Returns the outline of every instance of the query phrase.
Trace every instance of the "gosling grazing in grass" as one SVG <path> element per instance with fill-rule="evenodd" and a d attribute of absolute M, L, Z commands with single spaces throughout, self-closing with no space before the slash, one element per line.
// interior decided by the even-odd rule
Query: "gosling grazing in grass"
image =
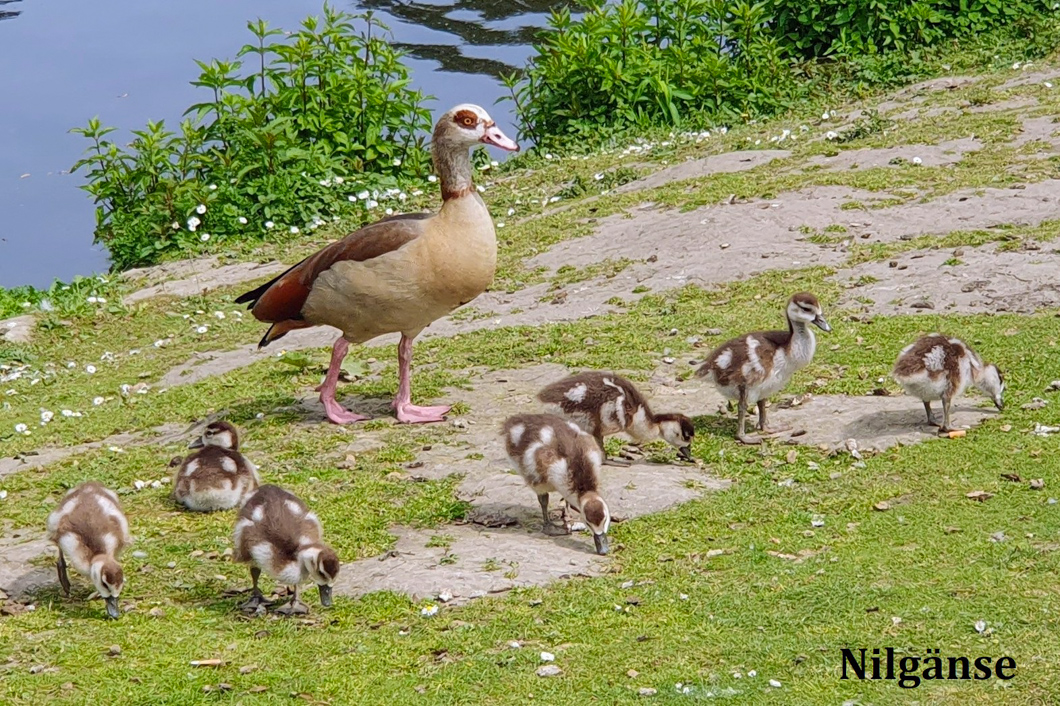
<path fill-rule="evenodd" d="M 961 395 L 969 385 L 974 385 L 991 398 L 998 410 L 1003 410 L 1004 379 L 996 365 L 984 363 L 977 353 L 961 340 L 934 333 L 923 336 L 902 350 L 897 359 L 892 376 L 907 393 L 922 400 L 929 425 L 940 426 L 932 413 L 930 401 L 941 400 L 943 416 L 940 432 L 951 432 L 951 407 L 954 399 Z"/>
<path fill-rule="evenodd" d="M 245 610 L 255 610 L 268 604 L 258 586 L 260 575 L 263 571 L 276 581 L 293 587 L 293 599 L 275 611 L 287 615 L 308 613 L 308 608 L 300 598 L 300 584 L 310 580 L 318 586 L 321 604 L 326 607 L 332 604 L 331 589 L 341 565 L 334 550 L 322 542 L 322 528 L 318 517 L 295 495 L 275 485 L 262 485 L 248 497 L 240 512 L 234 531 L 234 561 L 251 564 L 250 572 L 253 584 L 251 598 L 241 606 Z"/>
<path fill-rule="evenodd" d="M 509 459 L 528 485 L 537 495 L 544 523 L 543 530 L 548 535 L 566 534 L 569 530 L 565 527 L 559 527 L 552 523 L 548 513 L 549 492 L 559 492 L 568 505 L 578 510 L 593 534 L 596 553 L 602 555 L 608 554 L 609 544 L 607 534 L 610 523 L 609 508 L 599 492 L 599 470 L 603 455 L 595 439 L 573 423 L 553 414 L 525 414 L 511 417 L 504 422 L 502 430 Z"/>
<path fill-rule="evenodd" d="M 821 307 L 815 295 L 801 291 L 791 297 L 786 308 L 788 330 L 755 332 L 728 341 L 713 351 L 697 371 L 698 376 L 708 378 L 724 396 L 737 401 L 738 411 L 738 429 L 736 439 L 745 444 L 761 443 L 761 436 L 747 436 L 745 430 L 746 416 L 749 406 L 757 405 L 759 414 L 758 427 L 763 434 L 779 433 L 784 428 L 771 429 L 767 424 L 766 400 L 784 387 L 795 372 L 809 364 L 815 354 L 816 338 L 808 325 L 812 324 L 827 332 L 832 329 L 823 316 Z"/>
<path fill-rule="evenodd" d="M 124 584 L 124 574 L 117 558 L 130 540 L 128 523 L 115 493 L 97 482 L 87 482 L 70 490 L 47 518 L 48 538 L 58 546 L 57 570 L 60 583 L 66 595 L 70 594 L 70 583 L 67 571 L 67 558 L 77 572 L 89 578 L 98 593 L 105 601 L 107 616 L 117 619 L 120 615 L 118 599 Z"/>
<path fill-rule="evenodd" d="M 545 387 L 538 395 L 538 399 L 569 418 L 593 436 L 603 452 L 604 437 L 624 431 L 637 442 L 641 443 L 661 438 L 675 448 L 683 459 L 693 461 L 690 450 L 694 435 L 694 428 L 690 418 L 680 414 L 655 414 L 641 392 L 627 379 L 609 372 L 586 371 L 560 380 Z M 626 462 L 607 459 L 603 463 L 614 465 L 630 465 Z"/>
<path fill-rule="evenodd" d="M 201 436 L 188 446 L 199 450 L 185 458 L 175 473 L 173 479 L 173 500 L 191 511 L 210 512 L 229 509 L 240 505 L 249 493 L 253 492 L 260 484 L 257 468 L 239 452 L 238 434 L 234 426 L 224 421 L 218 421 L 205 426 Z"/>

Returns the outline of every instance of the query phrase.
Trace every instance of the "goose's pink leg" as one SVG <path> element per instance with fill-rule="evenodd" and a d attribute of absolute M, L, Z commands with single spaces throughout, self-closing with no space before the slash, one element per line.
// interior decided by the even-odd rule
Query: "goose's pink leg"
<path fill-rule="evenodd" d="M 336 400 L 335 395 L 342 362 L 347 354 L 349 345 L 341 335 L 334 344 L 330 365 L 323 384 L 318 388 L 320 392 L 320 399 L 324 406 L 328 419 L 335 424 L 348 424 L 368 419 L 368 417 L 353 413 L 343 408 Z"/>
<path fill-rule="evenodd" d="M 450 406 L 416 406 L 411 403 L 411 364 L 413 339 L 402 335 L 398 348 L 399 376 L 399 385 L 397 394 L 392 404 L 399 422 L 406 423 L 424 423 L 445 421 L 445 414 L 450 411 Z"/>

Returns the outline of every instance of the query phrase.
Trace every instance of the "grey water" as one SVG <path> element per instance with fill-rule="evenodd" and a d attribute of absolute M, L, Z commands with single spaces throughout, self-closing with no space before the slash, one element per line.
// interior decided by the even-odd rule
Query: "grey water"
<path fill-rule="evenodd" d="M 304 17 L 321 12 L 322 0 L 0 0 L 0 287 L 47 286 L 54 280 L 107 271 L 109 265 L 105 249 L 92 244 L 95 218 L 91 196 L 79 188 L 84 175 L 68 173 L 88 142 L 67 131 L 94 116 L 122 130 L 139 129 L 150 119 L 175 124 L 188 106 L 203 99 L 202 91 L 188 84 L 199 72 L 193 60 L 234 58 L 237 49 L 251 38 L 245 22 L 260 17 L 272 26 L 293 30 Z M 335 7 L 352 12 L 371 10 L 391 29 L 395 41 L 404 48 L 415 85 L 438 99 L 428 104 L 435 115 L 460 101 L 482 104 L 510 135 L 516 131 L 508 103 L 494 104 L 505 92 L 498 76 L 525 64 L 535 32 L 546 23 L 550 9 L 566 3 L 561 0 L 332 0 Z"/>

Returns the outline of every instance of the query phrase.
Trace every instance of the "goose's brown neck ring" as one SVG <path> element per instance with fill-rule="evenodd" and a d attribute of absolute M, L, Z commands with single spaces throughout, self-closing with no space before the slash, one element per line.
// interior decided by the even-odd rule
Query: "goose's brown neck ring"
<path fill-rule="evenodd" d="M 436 141 L 433 145 L 432 153 L 435 169 L 439 177 L 443 201 L 470 195 L 476 191 L 473 181 L 469 151 L 466 146 L 454 146 L 441 141 Z"/>

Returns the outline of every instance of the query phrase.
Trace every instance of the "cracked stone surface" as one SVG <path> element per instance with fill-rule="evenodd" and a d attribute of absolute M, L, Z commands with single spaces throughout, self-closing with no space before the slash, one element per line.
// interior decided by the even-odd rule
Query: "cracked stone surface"
<path fill-rule="evenodd" d="M 835 278 L 842 282 L 853 283 L 864 279 L 877 281 L 847 289 L 839 304 L 875 314 L 954 313 L 986 313 L 1009 312 L 1026 314 L 1044 309 L 1060 307 L 1060 252 L 1048 243 L 1039 250 L 998 251 L 995 244 L 980 247 L 916 251 L 903 254 L 888 261 L 866 263 L 836 272 Z M 954 258 L 962 263 L 957 265 L 944 264 Z"/>
<path fill-rule="evenodd" d="M 749 150 L 724 153 L 687 161 L 662 169 L 642 178 L 618 187 L 613 192 L 619 194 L 657 187 L 671 183 L 714 174 L 747 171 L 790 156 L 790 152 L 786 150 Z"/>

